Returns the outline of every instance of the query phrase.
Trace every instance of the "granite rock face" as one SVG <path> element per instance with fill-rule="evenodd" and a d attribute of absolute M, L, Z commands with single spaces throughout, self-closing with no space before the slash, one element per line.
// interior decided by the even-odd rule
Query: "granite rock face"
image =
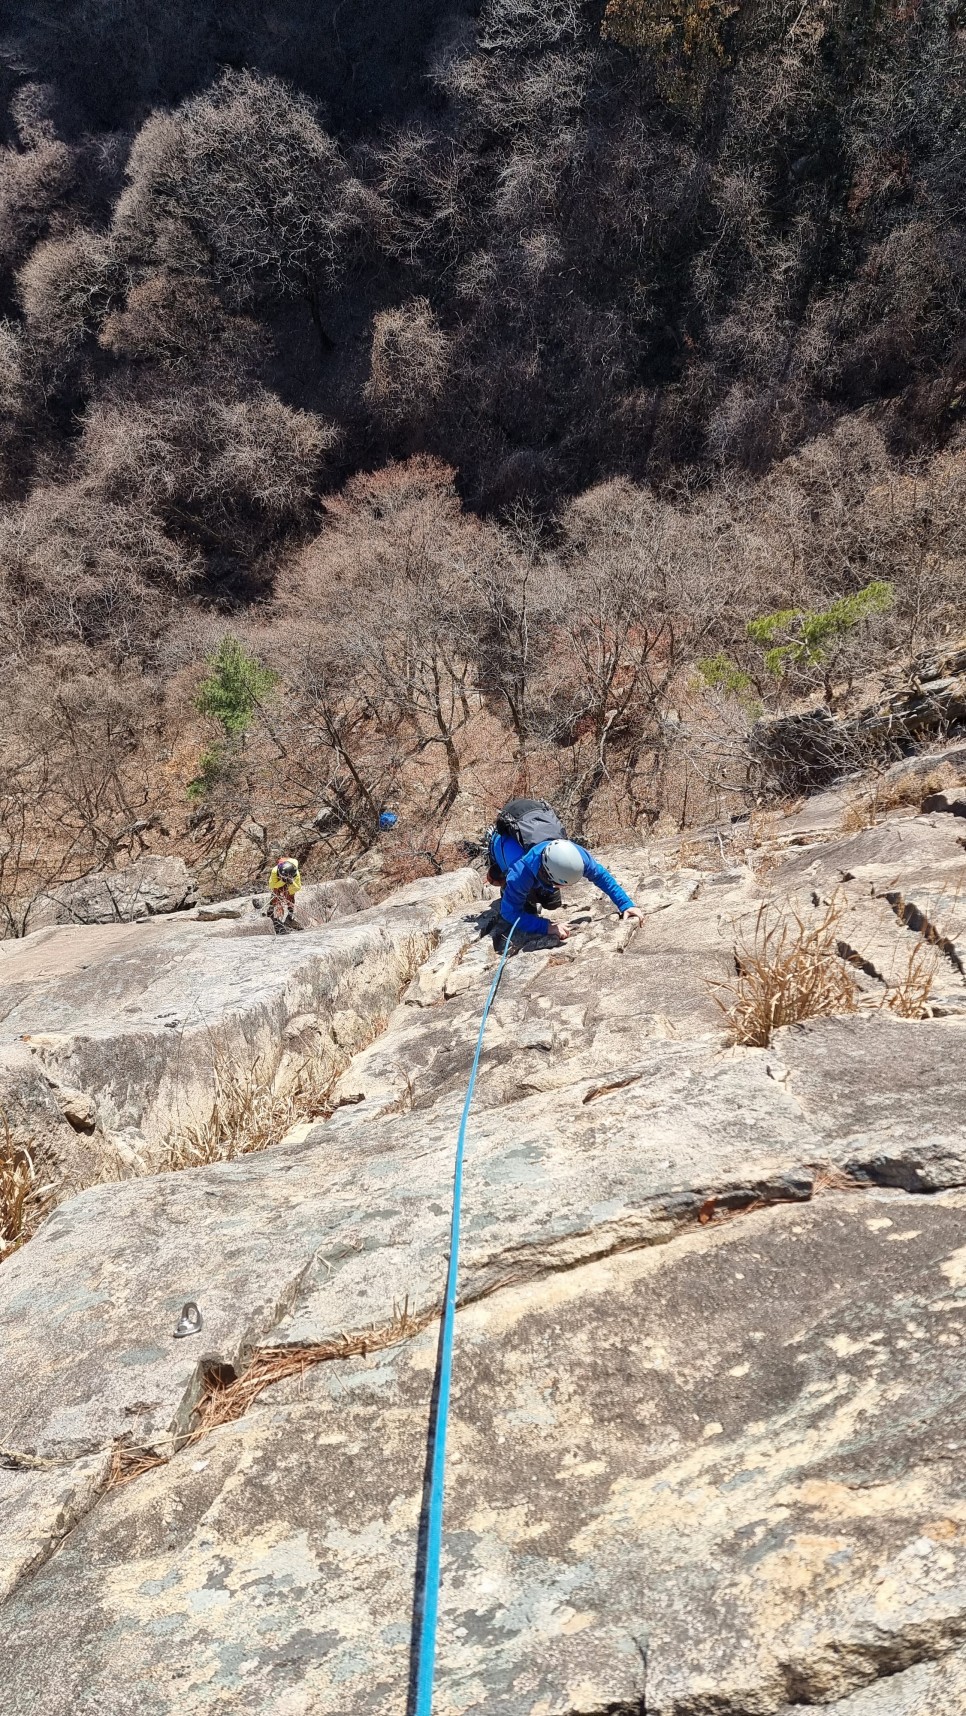
<path fill-rule="evenodd" d="M 30 925 L 33 930 L 59 924 L 102 924 L 143 920 L 156 915 L 172 913 L 194 905 L 196 898 L 195 883 L 184 861 L 177 857 L 148 855 L 117 871 L 102 871 L 51 890 L 39 896 L 31 908 Z"/>
<path fill-rule="evenodd" d="M 667 851 L 623 850 L 607 860 L 647 913 L 634 930 L 588 889 L 567 908 L 573 935 L 563 947 L 528 944 L 508 964 L 488 1030 L 468 1145 L 436 1716 L 796 1716 L 820 1706 L 842 1716 L 949 1716 L 966 1706 L 966 1007 L 958 907 L 966 866 L 955 817 L 940 814 L 785 839 L 729 868 L 674 867 Z M 135 1067 L 165 1029 L 161 1008 L 195 981 L 208 1030 L 233 1018 L 250 1047 L 264 1018 L 281 1044 L 310 1042 L 334 1072 L 329 1115 L 255 1156 L 89 1188 L 58 1207 L 33 1240 L 0 1266 L 1 1675 L 11 1716 L 388 1715 L 406 1710 L 414 1574 L 456 1131 L 483 999 L 495 965 L 477 878 L 458 872 L 289 939 L 267 941 L 251 916 L 185 922 L 177 945 L 113 942 L 65 973 L 66 949 L 38 939 L 6 997 L 21 1057 L 43 1018 L 70 1045 L 41 1047 L 51 1103 L 82 1149 L 93 1149 L 84 1094 L 114 1123 L 120 1075 L 90 1077 L 91 1067 Z M 763 903 L 808 921 L 837 902 L 840 954 L 861 977 L 859 1011 L 777 1030 L 767 1048 L 734 1048 L 714 994 Z M 902 1018 L 885 1005 L 914 948 L 934 962 L 932 1015 Z M 147 1023 L 119 1026 L 141 963 Z M 193 1298 L 204 1315 L 200 1335 L 174 1339 L 179 1309 Z M 89 1045 L 104 996 L 113 997 L 99 1063 Z M 155 1093 L 192 1080 L 161 1061 Z M 156 924 L 102 933 L 158 935 Z"/>
<path fill-rule="evenodd" d="M 823 1707 L 827 1716 L 953 1716 L 966 1709 L 966 1650 L 954 1650 L 936 1660 L 923 1662 L 905 1671 L 900 1671 L 852 1696 Z M 814 1706 L 795 1705 L 782 1711 L 780 1716 L 807 1716 Z"/>
<path fill-rule="evenodd" d="M 201 911 L 137 923 L 53 927 L 0 946 L 0 1101 L 44 1160 L 55 1183 L 71 1188 L 164 1166 L 178 1133 L 205 1121 L 227 1069 L 241 1080 L 283 1081 L 311 1057 L 320 1082 L 346 1062 L 345 1017 L 352 1012 L 357 1018 L 355 1047 L 379 1028 L 415 969 L 436 944 L 438 921 L 461 903 L 477 901 L 481 884 L 467 870 L 397 895 L 391 906 L 375 911 L 356 883 L 329 883 L 302 890 L 302 934 L 276 937 L 258 898 L 228 903 L 214 922 Z"/>
<path fill-rule="evenodd" d="M 642 1709 L 660 1716 L 696 1711 L 777 1712 L 804 1699 L 812 1707 L 955 1649 L 966 1635 L 966 1290 L 966 1207 L 955 1193 L 918 1206 L 905 1194 L 832 1194 L 803 1208 L 777 1208 L 493 1294 L 459 1314 L 440 1667 L 440 1710 L 567 1714 Z M 389 1712 L 404 1708 L 411 1576 L 436 1333 L 430 1331 L 375 1356 L 326 1364 L 265 1394 L 246 1416 L 101 1501 L 44 1567 L 20 1583 L 5 1608 L 5 1678 L 16 1713 L 95 1709 L 107 1716 L 218 1709 Z"/>

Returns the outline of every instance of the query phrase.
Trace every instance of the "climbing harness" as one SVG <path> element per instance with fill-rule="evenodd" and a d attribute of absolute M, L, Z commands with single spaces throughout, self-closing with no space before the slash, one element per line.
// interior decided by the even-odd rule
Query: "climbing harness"
<path fill-rule="evenodd" d="M 443 1518 L 446 1442 L 449 1414 L 459 1259 L 459 1244 L 464 1152 L 468 1117 L 476 1081 L 487 1020 L 510 950 L 518 919 L 511 928 L 484 1007 L 458 1133 L 455 1162 L 449 1258 L 439 1348 L 438 1390 L 430 1427 L 431 1465 L 426 1550 L 416 1595 L 417 1638 L 416 1690 L 413 1716 L 431 1716 L 435 1662 Z"/>

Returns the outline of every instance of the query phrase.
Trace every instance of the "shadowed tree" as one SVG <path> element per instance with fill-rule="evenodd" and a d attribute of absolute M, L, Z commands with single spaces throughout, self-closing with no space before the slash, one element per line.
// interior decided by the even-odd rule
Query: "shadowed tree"
<path fill-rule="evenodd" d="M 130 155 L 127 188 L 119 201 L 114 226 L 118 245 L 134 265 L 164 267 L 177 274 L 209 277 L 230 307 L 239 308 L 267 299 L 298 295 L 307 302 L 323 351 L 333 344 L 322 322 L 322 297 L 336 285 L 377 216 L 376 200 L 349 171 L 338 145 L 319 125 L 312 106 L 276 79 L 234 71 L 172 113 L 155 114 L 140 131 Z"/>

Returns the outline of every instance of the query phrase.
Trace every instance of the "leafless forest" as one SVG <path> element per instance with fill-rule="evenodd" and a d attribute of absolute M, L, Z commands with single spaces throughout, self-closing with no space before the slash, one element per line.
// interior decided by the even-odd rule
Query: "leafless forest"
<path fill-rule="evenodd" d="M 860 679 L 964 629 L 966 532 L 966 21 L 958 1 L 492 0 L 464 9 L 434 0 L 214 4 L 214 0 L 6 0 L 0 6 L 0 576 L 3 582 L 0 928 L 20 934 L 37 887 L 151 850 L 184 852 L 215 893 L 257 876 L 282 844 L 322 876 L 366 854 L 385 804 L 400 816 L 389 872 L 446 865 L 512 789 L 550 794 L 586 839 L 627 839 L 748 806 L 747 734 L 761 713 L 813 700 L 843 708 Z"/>

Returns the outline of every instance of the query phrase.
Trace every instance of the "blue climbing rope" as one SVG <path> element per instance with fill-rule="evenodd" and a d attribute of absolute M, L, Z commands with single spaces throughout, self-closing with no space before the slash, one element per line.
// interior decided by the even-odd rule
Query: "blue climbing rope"
<path fill-rule="evenodd" d="M 512 925 L 485 1003 L 458 1133 L 455 1163 L 449 1258 L 439 1349 L 438 1385 L 435 1410 L 430 1429 L 432 1455 L 426 1548 L 417 1600 L 418 1648 L 414 1716 L 431 1716 L 435 1664 L 444 1499 L 446 1443 L 449 1413 L 457 1289 L 464 1153 L 468 1117 L 475 1087 L 487 1019 L 504 969 L 518 920 Z"/>

